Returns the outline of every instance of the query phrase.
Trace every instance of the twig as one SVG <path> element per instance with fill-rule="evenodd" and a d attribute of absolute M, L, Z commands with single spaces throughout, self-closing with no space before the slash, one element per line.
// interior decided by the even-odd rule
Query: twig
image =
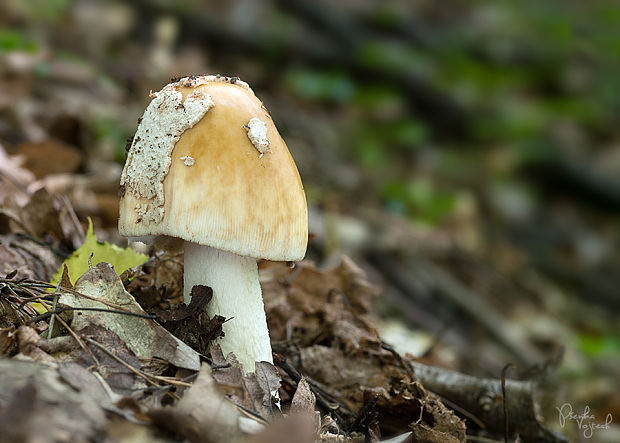
<path fill-rule="evenodd" d="M 212 365 L 211 368 L 212 370 L 216 370 L 230 368 L 231 366 L 231 364 L 230 363 L 226 363 L 224 364 L 216 365 Z"/>
<path fill-rule="evenodd" d="M 191 383 L 188 383 L 182 380 L 179 380 L 175 378 L 171 377 L 160 376 L 151 374 L 149 374 L 149 376 L 156 380 L 161 381 L 173 386 L 185 387 L 187 388 L 192 386 Z"/>
<path fill-rule="evenodd" d="M 100 363 L 92 352 L 83 342 L 77 335 L 61 317 L 58 317 L 58 320 L 61 324 L 69 333 L 76 341 L 81 348 L 89 355 L 95 364 L 96 367 L 100 367 Z"/>
<path fill-rule="evenodd" d="M 85 307 L 74 307 L 66 306 L 51 310 L 46 313 L 31 318 L 28 323 L 36 322 L 51 316 L 52 318 L 56 315 L 64 312 L 75 311 L 92 311 L 131 316 L 136 317 L 152 320 L 157 320 L 157 316 L 148 314 L 144 314 L 132 312 L 116 310 L 111 310 L 103 308 Z"/>
<path fill-rule="evenodd" d="M 386 350 L 392 353 L 392 354 L 405 370 L 412 381 L 416 379 L 415 375 L 410 363 L 403 359 L 401 355 L 390 345 L 384 342 L 381 342 L 381 348 Z"/>
<path fill-rule="evenodd" d="M 376 394 L 375 397 L 366 404 L 362 408 L 359 412 L 357 417 L 353 424 L 351 425 L 350 429 L 354 430 L 360 427 L 361 424 L 367 417 L 374 408 L 381 397 L 381 394 Z"/>
<path fill-rule="evenodd" d="M 425 400 L 418 398 L 417 399 L 417 400 L 420 405 L 420 413 L 418 418 L 414 424 L 417 425 L 422 421 L 423 416 L 424 408 L 426 404 Z"/>
<path fill-rule="evenodd" d="M 82 341 L 66 322 L 60 317 L 58 317 L 58 320 L 63 327 L 68 331 L 75 340 L 80 347 L 90 356 L 95 364 L 95 366 L 99 367 L 99 362 L 95 356 Z M 41 300 L 41 305 L 50 312 L 50 308 L 45 301 Z"/>
<path fill-rule="evenodd" d="M 55 286 L 43 281 L 33 280 L 25 279 L 27 280 L 13 281 L 12 279 L 0 278 L 0 284 L 4 284 L 8 287 L 12 289 L 12 293 L 21 301 L 20 309 L 22 309 L 24 304 L 28 303 L 35 300 L 40 300 L 44 297 L 50 297 L 52 294 L 43 290 L 48 289 L 55 289 Z M 119 311 L 134 314 L 130 309 L 122 306 L 81 293 L 71 288 L 62 287 L 63 291 L 78 297 L 82 297 L 91 301 L 99 303 Z M 29 294 L 30 298 L 25 299 L 17 294 L 14 289 L 17 289 L 25 292 Z M 29 288 L 33 288 L 37 290 L 38 294 L 33 293 Z"/>
<path fill-rule="evenodd" d="M 145 373 L 139 369 L 131 365 L 120 358 L 110 351 L 103 345 L 90 338 L 86 338 L 87 342 L 97 347 L 126 368 L 136 375 L 144 379 L 148 383 L 152 386 L 160 386 L 151 379 L 156 379 L 157 376 L 153 376 Z M 176 400 L 181 399 L 177 395 L 171 392 L 166 393 Z"/>
<path fill-rule="evenodd" d="M 51 315 L 50 322 L 48 326 L 48 330 L 47 339 L 53 338 L 53 332 L 55 324 L 56 312 L 58 299 L 59 297 L 58 292 L 62 281 L 61 277 L 58 282 L 55 290 L 55 294 L 53 300 Z M 32 319 L 28 322 L 28 323 L 32 323 Z"/>
<path fill-rule="evenodd" d="M 305 377 L 308 381 L 308 385 L 311 391 L 315 396 L 317 404 L 323 409 L 332 413 L 338 422 L 342 425 L 345 423 L 342 417 L 336 412 L 336 408 L 334 408 L 327 403 L 321 394 L 311 382 L 310 378 Z M 298 384 L 301 380 L 302 376 L 287 360 L 284 356 L 274 353 L 274 363 L 281 368 Z M 340 407 L 339 403 L 338 407 Z"/>
<path fill-rule="evenodd" d="M 427 391 L 431 392 L 435 395 L 440 398 L 440 399 L 444 405 L 453 410 L 457 412 L 477 425 L 481 429 L 485 429 L 486 427 L 485 423 L 468 410 L 457 404 L 453 402 L 441 395 L 425 387 Z"/>
<path fill-rule="evenodd" d="M 302 374 L 293 366 L 292 366 L 284 356 L 278 354 L 274 354 L 280 363 L 282 368 L 297 383 L 301 380 Z M 331 398 L 333 398 L 332 396 L 324 392 L 319 392 L 324 390 L 318 386 L 316 382 L 306 375 L 302 376 L 305 378 L 310 386 L 312 390 L 317 390 L 319 395 L 326 395 Z M 328 406 L 329 409 L 333 409 L 332 408 Z"/>
<path fill-rule="evenodd" d="M 196 377 L 198 373 L 191 375 L 185 378 L 180 380 L 172 377 L 160 376 L 152 374 L 147 373 L 130 365 L 119 357 L 115 355 L 101 344 L 87 337 L 87 341 L 91 342 L 97 346 L 113 358 L 118 362 L 122 364 L 133 372 L 145 379 L 148 377 L 154 380 L 160 381 L 166 383 L 171 386 L 176 386 L 190 388 L 191 384 L 185 381 L 195 377 Z M 155 386 L 160 386 L 150 381 Z"/>
<path fill-rule="evenodd" d="M 228 397 L 223 397 L 227 400 L 240 410 L 243 413 L 249 417 L 250 417 L 259 421 L 266 425 L 270 424 L 269 423 L 269 422 L 257 413 L 237 403 L 230 398 Z"/>
<path fill-rule="evenodd" d="M 68 212 L 71 219 L 74 224 L 79 236 L 82 244 L 85 240 L 86 236 L 82 226 L 79 221 L 76 214 L 74 209 L 67 195 L 63 194 L 61 199 L 67 209 Z"/>

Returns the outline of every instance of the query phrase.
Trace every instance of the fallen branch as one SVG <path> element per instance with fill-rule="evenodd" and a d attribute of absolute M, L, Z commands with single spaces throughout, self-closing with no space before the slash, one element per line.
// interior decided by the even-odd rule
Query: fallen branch
<path fill-rule="evenodd" d="M 528 381 L 505 380 L 505 399 L 502 393 L 502 380 L 476 377 L 440 368 L 425 365 L 415 362 L 411 362 L 417 377 L 427 389 L 441 396 L 446 398 L 473 414 L 483 422 L 487 431 L 497 435 L 505 435 L 504 408 L 509 421 L 508 434 L 513 436 L 518 434 L 523 441 L 531 441 L 553 443 L 568 442 L 567 438 L 546 428 L 537 420 L 534 393 L 536 383 Z"/>

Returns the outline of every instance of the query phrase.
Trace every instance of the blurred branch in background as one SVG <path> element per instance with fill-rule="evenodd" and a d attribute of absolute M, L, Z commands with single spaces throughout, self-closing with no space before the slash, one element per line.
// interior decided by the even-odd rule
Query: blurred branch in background
<path fill-rule="evenodd" d="M 411 65 L 405 70 L 396 69 L 386 64 L 365 60 L 364 52 L 376 44 L 376 37 L 357 20 L 350 16 L 346 10 L 336 11 L 332 3 L 302 1 L 275 1 L 274 4 L 293 14 L 291 19 L 300 23 L 292 33 L 279 33 L 267 23 L 261 22 L 265 12 L 252 6 L 250 2 L 231 3 L 228 7 L 206 8 L 197 14 L 195 10 L 184 10 L 173 4 L 146 0 L 139 0 L 144 13 L 172 14 L 178 19 L 186 38 L 193 40 L 205 40 L 210 45 L 225 45 L 228 50 L 267 56 L 271 63 L 290 63 L 299 60 L 317 68 L 336 66 L 347 71 L 359 81 L 373 83 L 387 83 L 403 91 L 407 96 L 410 105 L 442 134 L 447 128 L 456 135 L 466 127 L 466 113 L 456 101 L 436 90 L 428 81 L 415 72 L 417 66 Z M 238 27 L 235 18 L 242 14 L 245 23 Z"/>

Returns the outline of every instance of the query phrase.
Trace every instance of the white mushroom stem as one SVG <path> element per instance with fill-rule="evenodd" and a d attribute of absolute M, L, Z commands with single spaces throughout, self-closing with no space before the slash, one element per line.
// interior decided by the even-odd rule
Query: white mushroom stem
<path fill-rule="evenodd" d="M 213 297 L 207 306 L 209 316 L 220 315 L 230 320 L 223 324 L 224 336 L 219 343 L 225 355 L 233 351 L 246 373 L 254 371 L 256 361 L 267 361 L 272 363 L 272 353 L 258 273 L 256 259 L 185 241 L 184 302 L 189 303 L 191 298 L 189 294 L 193 285 L 204 285 L 213 288 Z"/>

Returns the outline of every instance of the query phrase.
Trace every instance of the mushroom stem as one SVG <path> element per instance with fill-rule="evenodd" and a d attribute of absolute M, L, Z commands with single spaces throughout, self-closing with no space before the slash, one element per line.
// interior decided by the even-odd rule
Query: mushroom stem
<path fill-rule="evenodd" d="M 265 361 L 272 362 L 272 353 L 258 273 L 256 259 L 185 241 L 184 300 L 189 304 L 191 288 L 195 285 L 206 285 L 213 289 L 213 298 L 206 307 L 209 316 L 220 315 L 230 320 L 223 324 L 224 337 L 218 341 L 225 355 L 232 351 L 246 373 L 254 371 L 256 361 Z"/>

